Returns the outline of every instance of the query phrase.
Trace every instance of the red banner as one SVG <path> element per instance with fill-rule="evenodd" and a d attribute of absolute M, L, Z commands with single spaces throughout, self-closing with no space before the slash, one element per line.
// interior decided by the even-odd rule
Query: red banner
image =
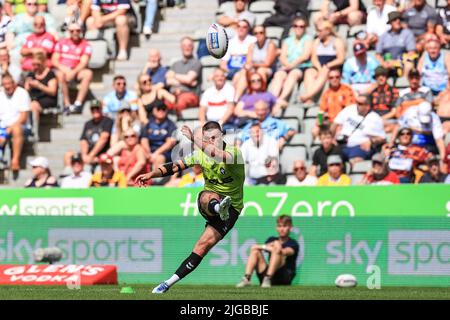
<path fill-rule="evenodd" d="M 117 284 L 117 268 L 113 265 L 0 265 L 0 285 L 65 285 L 69 288 L 75 289 L 82 285 Z"/>

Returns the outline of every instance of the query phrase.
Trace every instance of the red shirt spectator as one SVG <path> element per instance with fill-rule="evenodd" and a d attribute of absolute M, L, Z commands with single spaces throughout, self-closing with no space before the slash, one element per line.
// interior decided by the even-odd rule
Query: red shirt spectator
<path fill-rule="evenodd" d="M 37 48 L 41 48 L 46 52 L 47 56 L 47 65 L 50 69 L 52 66 L 51 59 L 50 59 L 55 47 L 56 41 L 55 37 L 48 32 L 44 33 L 39 35 L 40 34 L 33 33 L 28 36 L 25 43 L 24 42 L 23 48 L 33 49 Z M 21 62 L 22 70 L 27 71 L 32 71 L 32 56 L 28 57 L 24 57 Z"/>
<path fill-rule="evenodd" d="M 74 42 L 69 38 L 64 38 L 59 41 L 56 45 L 54 51 L 60 54 L 60 63 L 70 68 L 75 68 L 81 60 L 81 57 L 84 55 L 91 56 L 92 52 L 92 49 L 89 43 L 85 39 L 81 39 L 81 40 L 78 44 Z"/>

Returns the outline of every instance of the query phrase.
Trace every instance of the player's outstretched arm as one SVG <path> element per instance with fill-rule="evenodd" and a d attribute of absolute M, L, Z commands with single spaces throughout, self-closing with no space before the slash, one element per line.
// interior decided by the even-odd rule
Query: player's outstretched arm
<path fill-rule="evenodd" d="M 182 171 L 187 168 L 187 166 L 183 161 L 179 160 L 174 163 L 175 162 L 170 162 L 162 165 L 155 170 L 152 171 L 148 173 L 140 175 L 135 179 L 135 183 L 138 185 L 142 186 L 153 178 L 163 177 L 170 176 L 177 173 Z"/>
<path fill-rule="evenodd" d="M 191 130 L 188 126 L 184 125 L 181 129 L 182 134 L 186 136 L 190 140 L 196 144 L 204 153 L 210 157 L 215 159 L 220 162 L 221 161 L 228 163 L 233 163 L 234 159 L 232 154 L 222 149 L 220 149 L 213 145 L 203 141 L 201 136 L 194 136 Z"/>

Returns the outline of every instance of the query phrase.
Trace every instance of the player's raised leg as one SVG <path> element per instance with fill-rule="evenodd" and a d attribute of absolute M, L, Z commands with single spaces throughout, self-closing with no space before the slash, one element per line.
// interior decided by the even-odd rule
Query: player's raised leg
<path fill-rule="evenodd" d="M 223 237 L 220 233 L 211 226 L 207 226 L 202 234 L 196 243 L 192 252 L 189 257 L 184 260 L 176 271 L 174 275 L 153 289 L 152 293 L 163 293 L 167 291 L 172 286 L 177 282 L 182 279 L 196 269 L 196 268 L 201 262 L 203 258 L 216 243 L 220 241 Z"/>
<path fill-rule="evenodd" d="M 222 221 L 228 220 L 229 216 L 229 209 L 231 205 L 231 199 L 228 195 L 222 199 L 217 193 L 209 191 L 202 191 L 199 195 L 199 204 L 202 211 L 212 217 L 212 216 L 219 215 Z"/>

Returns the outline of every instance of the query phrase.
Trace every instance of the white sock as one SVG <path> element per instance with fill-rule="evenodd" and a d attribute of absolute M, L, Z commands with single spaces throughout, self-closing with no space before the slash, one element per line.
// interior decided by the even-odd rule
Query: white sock
<path fill-rule="evenodd" d="M 82 104 L 80 101 L 75 101 L 74 105 L 79 106 L 83 105 Z"/>
<path fill-rule="evenodd" d="M 179 275 L 174 274 L 172 277 L 165 281 L 169 286 L 171 286 L 180 280 L 181 279 L 177 276 Z"/>

